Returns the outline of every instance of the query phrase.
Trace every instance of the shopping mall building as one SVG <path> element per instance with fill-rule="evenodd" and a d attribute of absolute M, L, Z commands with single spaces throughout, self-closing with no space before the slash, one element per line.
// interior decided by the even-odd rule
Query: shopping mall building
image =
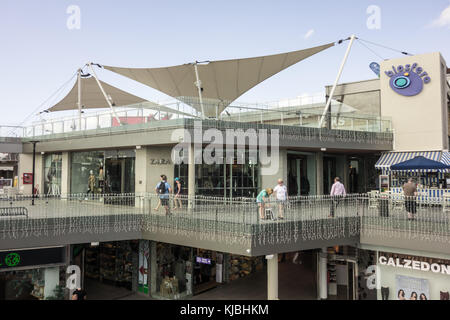
<path fill-rule="evenodd" d="M 267 299 L 279 298 L 279 280 L 283 271 L 306 272 L 282 266 L 291 263 L 298 251 L 314 283 L 308 295 L 314 299 L 395 300 L 416 294 L 427 299 L 447 298 L 450 287 L 450 208 L 447 189 L 450 185 L 447 169 L 392 171 L 391 166 L 420 156 L 450 166 L 448 124 L 449 91 L 447 66 L 439 52 L 382 61 L 380 78 L 325 87 L 325 99 L 304 98 L 258 106 L 231 104 L 233 93 L 224 92 L 231 79 L 221 83 L 221 75 L 233 72 L 232 65 L 221 65 L 232 60 L 173 67 L 172 77 L 185 79 L 185 68 L 189 68 L 191 87 L 184 87 L 183 80 L 171 82 L 162 69 L 104 68 L 156 88 L 193 107 L 197 112 L 190 113 L 178 104 L 151 104 L 98 80 L 93 69 L 81 73 L 72 91 L 49 111 L 109 107 L 113 112 L 102 114 L 80 113 L 79 117 L 48 120 L 23 129 L 22 138 L 14 142 L 19 151 L 18 186 L 3 190 L 0 227 L 0 299 L 43 298 L 54 296 L 55 285 L 93 287 L 96 282 L 160 299 L 188 298 L 218 286 L 231 286 L 235 282 L 262 272 L 267 273 Z M 240 62 L 244 71 L 236 74 L 238 95 L 282 69 L 331 46 L 327 45 L 284 55 L 283 59 L 292 61 L 277 67 L 277 55 L 272 56 L 272 70 L 256 60 Z M 260 220 L 255 198 L 262 189 L 275 187 L 279 178 L 285 180 L 289 195 L 288 204 L 283 207 L 284 219 Z M 181 208 L 175 210 L 172 198 L 170 202 L 171 215 L 166 215 L 155 192 L 161 174 L 165 174 L 173 188 L 175 176 L 182 181 Z M 401 186 L 410 175 L 420 183 L 416 220 L 408 221 Z M 328 196 L 335 176 L 340 176 L 349 195 L 336 208 L 334 218 L 329 215 L 334 201 Z M 208 93 L 215 90 L 218 95 L 229 96 L 218 103 Z M 213 88 L 207 68 L 210 64 L 216 71 Z M 115 99 L 113 104 L 100 102 L 105 92 Z M 208 162 L 205 155 L 208 151 L 217 162 Z M 35 198 L 31 196 L 33 182 L 38 192 Z M 273 211 L 276 218 L 279 207 L 274 203 Z M 134 107 L 114 108 L 114 104 Z M 80 91 L 83 103 L 77 104 Z"/>

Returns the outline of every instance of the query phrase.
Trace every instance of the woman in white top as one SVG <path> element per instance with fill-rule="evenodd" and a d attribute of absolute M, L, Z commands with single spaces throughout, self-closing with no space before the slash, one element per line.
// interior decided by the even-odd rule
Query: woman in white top
<path fill-rule="evenodd" d="M 276 194 L 276 198 L 278 203 L 279 213 L 279 219 L 284 219 L 284 207 L 287 200 L 287 188 L 284 184 L 283 180 L 279 178 L 277 186 L 275 186 L 273 190 Z"/>

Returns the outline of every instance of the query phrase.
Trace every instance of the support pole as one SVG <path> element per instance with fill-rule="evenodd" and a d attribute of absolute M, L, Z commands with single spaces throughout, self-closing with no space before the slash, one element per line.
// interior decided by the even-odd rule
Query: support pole
<path fill-rule="evenodd" d="M 82 109 L 81 104 L 81 69 L 78 69 L 78 100 L 77 104 L 79 116 L 79 129 L 81 132 L 81 117 L 82 119 L 81 110 L 82 112 L 81 107 Z"/>
<path fill-rule="evenodd" d="M 193 142 L 189 144 L 188 167 L 188 207 L 189 209 L 193 209 L 193 208 L 195 197 L 195 148 Z"/>
<path fill-rule="evenodd" d="M 345 65 L 349 55 L 351 48 L 356 37 L 357 36 L 353 35 L 350 37 L 350 41 L 345 54 L 344 58 L 342 62 L 336 79 L 331 91 L 326 105 L 320 121 L 318 127 L 321 128 L 324 120 L 329 108 L 330 108 L 331 102 L 336 88 L 342 74 Z"/>
<path fill-rule="evenodd" d="M 205 115 L 203 103 L 202 97 L 201 80 L 199 79 L 198 66 L 197 68 L 198 62 L 195 62 L 194 66 L 196 78 L 195 86 L 196 85 L 198 89 L 199 99 L 201 107 L 202 115 L 202 119 L 205 119 Z"/>
<path fill-rule="evenodd" d="M 120 125 L 121 125 L 120 119 L 118 117 L 115 111 L 113 106 L 112 106 L 111 102 L 105 92 L 92 66 L 92 62 L 88 64 L 98 85 L 102 93 L 110 108 L 112 113 Z"/>
<path fill-rule="evenodd" d="M 32 206 L 34 206 L 35 192 L 35 168 L 36 150 L 36 145 L 37 141 L 31 141 L 31 142 L 33 145 L 33 151 L 32 168 Z"/>

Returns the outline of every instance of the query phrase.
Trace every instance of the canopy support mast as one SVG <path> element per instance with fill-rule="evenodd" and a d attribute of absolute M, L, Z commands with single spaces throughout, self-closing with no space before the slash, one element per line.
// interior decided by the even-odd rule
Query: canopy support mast
<path fill-rule="evenodd" d="M 195 85 L 196 85 L 198 89 L 199 99 L 201 107 L 202 113 L 202 119 L 205 119 L 205 115 L 203 103 L 202 97 L 202 93 L 201 80 L 199 79 L 198 66 L 197 68 L 198 62 L 197 60 L 194 64 L 196 79 Z"/>
<path fill-rule="evenodd" d="M 111 102 L 105 92 L 92 66 L 92 62 L 91 62 L 88 64 L 98 85 L 102 93 L 110 108 L 112 113 L 119 124 L 119 126 L 122 125 L 119 118 L 118 117 Z"/>
<path fill-rule="evenodd" d="M 77 73 L 78 81 L 78 104 L 77 102 L 79 117 L 79 130 L 81 131 L 82 114 L 81 99 L 81 69 L 78 69 L 78 75 Z"/>
<path fill-rule="evenodd" d="M 336 79 L 331 91 L 327 102 L 323 113 L 320 121 L 318 127 L 321 128 L 328 110 L 330 107 L 332 99 L 338 83 L 342 74 L 343 70 L 349 55 L 351 48 L 356 37 L 357 36 L 353 35 L 349 38 L 351 40 L 350 41 L 345 54 L 342 62 Z"/>

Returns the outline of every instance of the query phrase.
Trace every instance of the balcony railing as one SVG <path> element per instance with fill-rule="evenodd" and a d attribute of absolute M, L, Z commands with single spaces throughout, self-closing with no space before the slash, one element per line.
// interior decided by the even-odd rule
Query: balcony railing
<path fill-rule="evenodd" d="M 174 199 L 171 195 L 169 200 L 170 214 L 166 214 L 165 207 L 161 206 L 156 210 L 160 200 L 158 195 L 150 194 L 116 194 L 112 195 L 86 194 L 64 195 L 57 197 L 40 196 L 34 199 L 33 206 L 31 196 L 18 196 L 4 197 L 0 203 L 0 239 L 21 239 L 44 236 L 48 237 L 90 233 L 99 234 L 114 232 L 136 232 L 167 233 L 189 237 L 198 240 L 212 240 L 231 244 L 253 241 L 257 245 L 284 243 L 293 243 L 314 240 L 330 240 L 347 236 L 358 236 L 360 229 L 360 216 L 363 212 L 364 198 L 358 195 L 350 195 L 341 201 L 333 219 L 329 217 L 333 198 L 326 196 L 297 197 L 291 198 L 284 204 L 282 214 L 285 219 L 278 219 L 279 209 L 278 202 L 269 203 L 272 209 L 274 219 L 261 220 L 258 206 L 254 199 L 242 198 L 229 199 L 197 196 L 191 199 L 183 195 L 180 199 L 182 205 L 181 209 L 174 209 Z"/>
<path fill-rule="evenodd" d="M 176 122 L 176 120 L 200 118 L 199 114 L 189 106 L 179 102 L 168 102 L 163 105 L 152 105 L 140 104 L 129 106 L 125 108 L 116 108 L 115 115 L 110 112 L 82 113 L 81 119 L 78 115 L 67 116 L 60 118 L 52 118 L 45 114 L 40 115 L 40 119 L 25 127 L 15 129 L 13 133 L 17 136 L 30 138 L 46 136 L 59 136 L 74 133 L 94 134 L 98 131 L 109 129 L 116 131 L 124 130 L 122 127 L 139 128 L 166 126 Z M 318 128 L 325 101 L 324 96 L 320 95 L 273 102 L 251 104 L 236 103 L 229 107 L 219 116 L 219 120 L 236 122 L 269 124 Z M 327 129 L 370 132 L 391 132 L 391 119 L 354 113 L 355 109 L 345 110 L 350 107 L 333 100 L 331 107 L 334 111 L 328 115 L 324 124 Z"/>
<path fill-rule="evenodd" d="M 169 204 L 170 214 L 166 214 L 165 207 L 160 205 L 157 211 L 160 196 L 152 194 L 125 194 L 103 195 L 78 194 L 56 197 L 40 196 L 34 199 L 35 205 L 31 205 L 31 196 L 17 196 L 3 197 L 0 203 L 0 239 L 22 239 L 33 236 L 56 236 L 91 233 L 98 234 L 113 232 L 141 232 L 166 233 L 181 235 L 199 240 L 212 240 L 227 243 L 240 243 L 250 240 L 256 245 L 291 243 L 316 240 L 330 240 L 350 236 L 380 237 L 443 242 L 447 243 L 450 239 L 450 200 L 446 198 L 415 199 L 416 215 L 415 220 L 408 220 L 406 209 L 405 200 L 397 195 L 389 195 L 381 197 L 371 197 L 367 194 L 357 195 L 349 195 L 340 198 L 325 196 L 291 197 L 283 205 L 281 213 L 285 219 L 278 219 L 280 207 L 278 202 L 269 203 L 274 219 L 261 220 L 258 206 L 254 199 L 244 198 L 229 199 L 197 196 L 190 199 L 186 196 L 180 197 L 182 208 L 174 209 L 174 198 L 170 195 Z"/>

